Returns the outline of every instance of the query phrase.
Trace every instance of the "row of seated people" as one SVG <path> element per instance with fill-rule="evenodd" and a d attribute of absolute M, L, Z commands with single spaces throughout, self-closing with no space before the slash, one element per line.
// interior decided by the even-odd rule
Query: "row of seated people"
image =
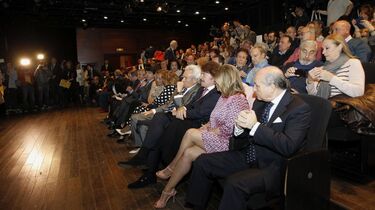
<path fill-rule="evenodd" d="M 227 178 L 219 209 L 246 209 L 247 198 L 254 193 L 266 191 L 272 196 L 280 193 L 281 185 L 280 174 L 284 158 L 290 157 L 303 147 L 306 133 L 310 125 L 310 108 L 295 93 L 307 93 L 328 99 L 341 94 L 351 97 L 361 96 L 364 92 L 365 75 L 360 60 L 354 57 L 343 37 L 336 33 L 326 37 L 322 45 L 323 51 L 326 61 L 321 67 L 314 66 L 306 72 L 305 78 L 299 72 L 302 68 L 316 62 L 316 51 L 318 47 L 315 41 L 307 40 L 301 42 L 298 59 L 293 67 L 282 70 L 274 66 L 261 67 L 255 72 L 251 82 L 252 86 L 247 86 L 240 77 L 241 73 L 236 67 L 228 64 L 221 65 L 211 61 L 201 66 L 192 65 L 185 67 L 182 82 L 177 85 L 172 72 L 156 73 L 156 77 L 164 78 L 162 82 L 164 86 L 174 86 L 170 89 L 166 88 L 156 97 L 154 102 L 164 98 L 162 103 L 142 104 L 139 97 L 131 94 L 123 98 L 122 101 L 133 99 L 137 102 L 112 102 L 114 113 L 125 103 L 131 111 L 126 113 L 130 119 L 132 133 L 142 144 L 137 154 L 129 160 L 118 162 L 119 166 L 126 168 L 147 166 L 143 176 L 127 186 L 132 189 L 144 187 L 150 184 L 156 183 L 156 177 L 169 180 L 154 208 L 164 208 L 170 198 L 176 195 L 175 187 L 194 165 L 186 201 L 196 209 L 205 209 L 213 180 Z M 236 139 L 247 138 L 249 143 L 240 150 L 229 150 L 231 136 Z M 147 81 L 144 85 L 136 86 L 133 92 L 143 93 L 138 87 L 146 87 Z M 159 170 L 160 164 L 167 165 L 163 170 Z M 112 121 L 118 118 L 110 115 Z M 289 89 L 289 83 L 295 86 Z M 253 46 L 261 51 L 261 47 Z"/>

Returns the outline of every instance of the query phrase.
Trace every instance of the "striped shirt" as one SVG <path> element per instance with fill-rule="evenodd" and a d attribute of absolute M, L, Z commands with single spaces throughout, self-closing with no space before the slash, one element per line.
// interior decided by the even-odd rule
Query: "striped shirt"
<path fill-rule="evenodd" d="M 365 76 L 363 68 L 361 62 L 357 59 L 350 59 L 338 69 L 335 76 L 331 80 L 329 83 L 331 88 L 331 92 L 330 97 L 332 97 L 340 94 L 344 94 L 353 97 L 361 96 L 364 94 L 365 80 Z M 308 93 L 312 95 L 316 95 L 318 87 L 318 81 L 313 83 L 307 84 L 306 88 Z"/>

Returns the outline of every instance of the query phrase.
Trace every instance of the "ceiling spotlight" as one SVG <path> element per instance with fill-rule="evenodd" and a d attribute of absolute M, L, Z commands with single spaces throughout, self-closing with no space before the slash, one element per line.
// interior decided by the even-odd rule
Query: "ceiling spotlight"
<path fill-rule="evenodd" d="M 43 60 L 45 58 L 44 54 L 39 53 L 38 55 L 37 53 L 37 60 Z"/>
<path fill-rule="evenodd" d="M 190 25 L 186 24 L 184 25 L 187 27 Z"/>
<path fill-rule="evenodd" d="M 230 9 L 227 7 L 224 8 L 226 11 Z"/>
<path fill-rule="evenodd" d="M 80 20 L 83 22 L 86 22 L 86 20 L 84 19 Z"/>
<path fill-rule="evenodd" d="M 144 3 L 144 0 L 140 0 L 141 3 Z"/>
<path fill-rule="evenodd" d="M 156 10 L 157 12 L 161 12 L 162 11 L 162 7 L 160 6 L 158 6 Z"/>
<path fill-rule="evenodd" d="M 202 17 L 203 20 L 206 20 L 206 17 Z"/>
<path fill-rule="evenodd" d="M 104 19 L 107 20 L 109 18 L 106 16 L 104 16 Z"/>
<path fill-rule="evenodd" d="M 145 18 L 143 18 L 143 21 L 147 21 L 147 19 Z"/>
<path fill-rule="evenodd" d="M 196 10 L 195 15 L 199 15 L 199 11 L 197 11 Z"/>
<path fill-rule="evenodd" d="M 27 66 L 31 64 L 31 60 L 28 58 L 21 58 L 20 60 L 20 64 L 23 66 Z"/>
<path fill-rule="evenodd" d="M 180 13 L 180 10 L 176 10 L 177 13 Z"/>
<path fill-rule="evenodd" d="M 181 23 L 181 20 L 176 21 L 179 23 Z"/>
<path fill-rule="evenodd" d="M 216 4 L 219 4 L 221 2 L 219 1 L 215 1 Z"/>
<path fill-rule="evenodd" d="M 124 20 L 119 21 L 122 23 L 124 23 Z"/>

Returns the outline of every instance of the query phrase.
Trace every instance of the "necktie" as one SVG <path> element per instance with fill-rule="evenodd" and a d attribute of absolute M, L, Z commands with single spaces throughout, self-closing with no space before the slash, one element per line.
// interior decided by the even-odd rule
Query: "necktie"
<path fill-rule="evenodd" d="M 198 99 L 198 100 L 204 97 L 208 91 L 208 89 L 206 88 L 204 88 L 201 95 Z"/>
<path fill-rule="evenodd" d="M 251 142 L 248 147 L 246 151 L 246 161 L 248 164 L 252 163 L 256 160 L 255 145 L 253 142 Z M 270 110 L 274 103 L 270 102 L 265 106 L 265 108 L 261 117 L 261 123 L 264 124 L 268 122 L 269 114 L 270 114 Z"/>

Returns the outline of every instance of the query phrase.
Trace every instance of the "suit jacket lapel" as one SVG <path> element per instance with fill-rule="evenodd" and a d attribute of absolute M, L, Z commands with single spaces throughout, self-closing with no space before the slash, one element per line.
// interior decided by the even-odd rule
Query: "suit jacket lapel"
<path fill-rule="evenodd" d="M 197 84 L 192 88 L 183 96 L 182 101 L 182 105 L 184 105 L 188 104 L 195 95 L 197 92 L 197 91 L 200 87 L 201 86 Z"/>
<path fill-rule="evenodd" d="M 274 122 L 275 119 L 285 112 L 286 109 L 288 104 L 293 100 L 293 97 L 289 91 L 286 91 L 285 94 L 279 103 L 272 115 L 270 119 L 267 123 L 268 124 Z"/>

